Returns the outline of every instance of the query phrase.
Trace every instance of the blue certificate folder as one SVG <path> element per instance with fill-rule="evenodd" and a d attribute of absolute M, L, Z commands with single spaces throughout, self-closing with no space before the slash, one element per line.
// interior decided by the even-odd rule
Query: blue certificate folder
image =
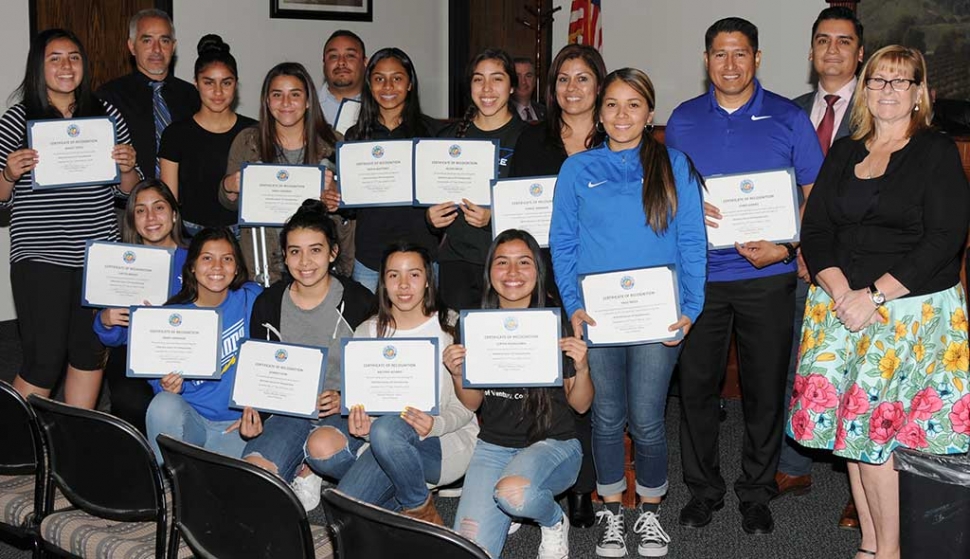
<path fill-rule="evenodd" d="M 348 375 L 361 374 L 361 369 L 348 370 L 348 360 L 347 356 L 348 346 L 359 345 L 367 345 L 372 347 L 365 362 L 359 366 L 368 367 L 394 369 L 396 364 L 400 367 L 417 357 L 411 352 L 427 350 L 429 344 L 434 353 L 431 357 L 434 369 L 422 374 L 433 374 L 434 386 L 433 405 L 429 407 L 417 406 L 415 402 L 401 402 L 400 407 L 379 407 L 375 409 L 369 408 L 365 405 L 365 412 L 369 415 L 381 415 L 400 414 L 405 406 L 413 406 L 431 415 L 437 415 L 439 411 L 441 349 L 437 338 L 342 338 L 341 343 L 342 352 L 341 365 L 341 415 L 349 415 L 350 411 L 348 406 L 358 403 L 348 401 L 353 395 L 348 395 L 347 388 Z M 393 400 L 392 393 L 387 400 Z M 388 379 L 394 380 L 389 374 Z M 369 397 L 374 397 L 373 392 Z"/>
<path fill-rule="evenodd" d="M 171 373 L 179 373 L 186 379 L 213 380 L 220 380 L 222 371 L 221 361 L 223 355 L 220 347 L 223 321 L 222 311 L 217 308 L 202 308 L 186 305 L 169 305 L 171 306 L 154 307 L 134 306 L 130 307 L 130 321 L 128 330 L 126 376 L 133 378 L 161 378 Z M 133 343 L 133 334 L 139 324 L 139 312 L 144 310 L 168 313 L 166 320 L 173 333 L 186 326 L 191 328 L 191 324 L 186 325 L 185 317 L 191 314 L 216 314 L 215 330 L 213 334 L 214 342 L 214 347 L 204 349 L 211 350 L 215 355 L 215 367 L 211 370 L 190 370 L 159 366 L 150 370 L 134 370 L 133 365 L 133 359 L 142 352 L 155 352 L 155 347 L 141 347 L 139 343 Z M 150 345 L 154 345 L 154 339 L 158 338 L 158 343 L 172 344 L 172 340 L 164 340 L 165 332 L 152 333 L 146 342 Z"/>
<path fill-rule="evenodd" d="M 767 177 L 778 174 L 783 174 L 787 176 L 783 190 L 790 189 L 790 195 L 793 203 L 790 209 L 794 226 L 794 234 L 768 239 L 764 239 L 775 243 L 798 242 L 800 237 L 801 220 L 800 215 L 800 205 L 804 198 L 797 184 L 794 168 L 769 169 L 755 172 L 711 175 L 704 178 L 706 190 L 714 187 L 711 183 L 721 183 L 734 189 L 734 200 L 745 201 L 748 197 L 756 198 L 774 185 Z M 734 249 L 734 242 L 728 242 L 719 244 L 709 238 L 707 250 Z M 733 239 L 739 242 L 759 240 L 755 239 Z M 708 237 L 712 236 L 712 230 L 708 228 Z"/>
<path fill-rule="evenodd" d="M 87 240 L 85 248 L 85 261 L 82 284 L 82 306 L 101 308 L 108 308 L 113 305 L 103 304 L 89 299 L 88 287 L 90 282 L 104 281 L 106 278 L 89 275 L 101 273 L 96 270 L 90 270 L 88 264 L 91 251 L 93 246 L 104 245 L 117 249 L 118 256 L 117 268 L 123 273 L 124 268 L 137 266 L 140 253 L 147 252 L 159 251 L 168 253 L 169 263 L 169 273 L 165 281 L 166 291 L 163 299 L 157 303 L 163 303 L 168 297 L 167 287 L 171 286 L 173 280 L 182 270 L 175 270 L 174 263 L 175 249 L 122 243 L 114 243 L 103 241 Z M 141 305 L 144 301 L 134 301 L 136 305 Z"/>
<path fill-rule="evenodd" d="M 586 308 L 586 287 L 583 280 L 590 277 L 613 274 L 617 275 L 617 292 L 618 296 L 629 290 L 635 290 L 635 285 L 632 276 L 624 272 L 636 272 L 641 270 L 660 269 L 666 269 L 670 271 L 673 284 L 672 298 L 676 311 L 676 317 L 670 324 L 675 322 L 681 317 L 681 307 L 678 270 L 674 264 L 640 268 L 621 269 L 591 274 L 580 274 L 578 279 L 581 303 L 583 308 L 590 312 Z M 612 347 L 680 340 L 684 337 L 682 329 L 674 332 L 668 332 L 667 336 L 627 342 L 605 343 L 596 343 L 590 340 L 588 325 L 583 323 L 583 337 L 589 347 Z M 596 319 L 591 312 L 591 318 Z"/>
<path fill-rule="evenodd" d="M 562 352 L 559 347 L 559 340 L 562 334 L 561 312 L 559 308 L 533 308 L 528 309 L 500 309 L 462 310 L 460 314 L 461 342 L 466 348 L 466 359 L 462 366 L 463 386 L 467 388 L 516 387 L 561 387 L 563 383 L 562 364 Z M 511 346 L 513 351 L 527 353 L 532 360 L 544 363 L 550 368 L 555 367 L 555 377 L 550 380 L 543 381 L 529 380 L 529 375 L 535 376 L 544 374 L 548 378 L 552 376 L 546 371 L 537 371 L 527 367 L 520 372 L 512 371 L 503 382 L 492 382 L 472 381 L 468 379 L 469 350 L 470 344 L 480 343 L 482 339 L 473 339 L 468 335 L 470 321 L 475 321 L 478 317 L 499 318 L 497 330 L 487 335 L 503 338 L 515 346 Z M 516 338 L 522 330 L 522 323 L 542 314 L 554 314 L 554 330 L 542 333 L 543 336 L 554 336 L 554 348 L 548 343 L 545 351 L 529 337 Z M 505 358 L 504 364 L 514 368 L 525 362 L 514 357 Z M 504 360 L 499 357 L 496 364 L 501 366 Z M 505 373 L 496 370 L 496 375 Z"/>
<path fill-rule="evenodd" d="M 241 342 L 239 350 L 239 360 L 232 381 L 231 397 L 229 404 L 230 408 L 242 409 L 248 405 L 258 411 L 281 415 L 311 419 L 318 419 L 318 414 L 316 403 L 319 395 L 323 390 L 328 359 L 328 348 L 296 344 L 290 344 L 250 339 L 246 339 Z M 274 406 L 271 402 L 272 398 L 268 398 L 260 405 L 254 405 L 250 402 L 237 402 L 236 390 L 240 377 L 248 373 L 250 367 L 264 367 L 270 370 L 273 366 L 280 367 L 300 367 L 294 358 L 295 353 L 307 354 L 305 350 L 309 350 L 320 353 L 320 363 L 318 368 L 300 370 L 298 374 L 311 376 L 315 379 L 312 397 L 314 405 L 314 411 L 308 414 L 300 413 L 287 409 L 283 406 Z M 244 349 L 248 346 L 265 346 L 273 355 L 273 363 L 249 363 L 248 358 L 248 350 L 244 360 Z M 311 398 L 310 394 L 303 394 L 307 398 Z M 280 401 L 286 396 L 281 394 Z"/>
<path fill-rule="evenodd" d="M 340 190 L 343 194 L 350 172 L 346 167 L 346 163 L 341 156 L 341 146 L 352 144 L 372 144 L 371 157 L 374 164 L 379 164 L 385 156 L 384 146 L 389 145 L 411 144 L 411 155 L 408 163 L 412 183 L 414 179 L 414 146 L 417 140 L 411 139 L 397 139 L 393 140 L 350 142 L 338 142 L 336 148 L 337 165 L 336 163 L 336 173 Z M 347 203 L 341 198 L 340 207 L 351 208 L 382 207 L 412 207 L 414 190 L 412 185 L 410 191 L 411 198 L 407 200 L 395 200 L 377 203 Z"/>
<path fill-rule="evenodd" d="M 243 163 L 240 170 L 240 193 L 238 203 L 238 221 L 240 226 L 255 226 L 282 227 L 288 218 L 293 215 L 305 199 L 296 200 L 294 207 L 278 215 L 278 219 L 269 220 L 265 219 L 258 219 L 246 220 L 244 214 L 244 199 L 246 195 L 245 181 L 247 168 L 266 167 L 278 169 L 275 176 L 279 186 L 283 187 L 290 178 L 292 169 L 314 169 L 319 171 L 319 188 L 315 193 L 315 197 L 319 198 L 323 193 L 325 185 L 325 171 L 329 165 L 322 163 L 318 165 L 286 165 L 255 163 Z"/>
<path fill-rule="evenodd" d="M 114 135 L 111 148 L 118 144 L 116 122 L 109 116 L 103 117 L 86 117 L 66 119 L 48 119 L 32 120 L 27 122 L 27 146 L 34 150 L 34 127 L 38 125 L 51 126 L 63 126 L 63 133 L 64 141 L 70 141 L 83 142 L 85 138 L 85 132 L 86 124 L 96 121 L 109 121 Z M 36 190 L 83 186 L 117 184 L 121 182 L 120 169 L 116 163 L 114 165 L 115 173 L 114 177 L 106 177 L 101 180 L 60 183 L 38 183 L 32 174 L 32 188 Z"/>

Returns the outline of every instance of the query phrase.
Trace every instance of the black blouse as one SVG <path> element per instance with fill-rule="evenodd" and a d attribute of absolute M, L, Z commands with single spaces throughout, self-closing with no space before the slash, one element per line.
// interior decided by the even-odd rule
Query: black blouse
<path fill-rule="evenodd" d="M 855 166 L 869 154 L 863 141 L 844 138 L 834 143 L 822 166 L 806 206 L 801 233 L 802 252 L 813 278 L 819 271 L 832 267 L 841 269 L 853 290 L 865 288 L 887 272 L 907 288 L 911 297 L 945 290 L 958 283 L 960 258 L 967 235 L 970 216 L 970 191 L 957 148 L 951 139 L 935 131 L 922 131 L 913 136 L 907 145 L 892 154 L 884 176 L 863 180 L 855 176 Z"/>

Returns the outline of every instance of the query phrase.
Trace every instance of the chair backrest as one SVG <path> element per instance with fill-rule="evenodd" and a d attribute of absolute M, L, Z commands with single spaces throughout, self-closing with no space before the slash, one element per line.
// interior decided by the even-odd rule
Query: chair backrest
<path fill-rule="evenodd" d="M 325 512 L 333 533 L 336 556 L 340 559 L 407 556 L 412 557 L 439 557 L 481 559 L 489 559 L 488 553 L 472 541 L 449 529 L 396 514 L 350 497 L 334 489 L 326 489 L 322 496 Z"/>
<path fill-rule="evenodd" d="M 36 416 L 24 398 L 8 383 L 0 381 L 0 453 L 0 475 L 27 475 L 36 473 L 38 460 L 43 458 L 43 449 Z"/>
<path fill-rule="evenodd" d="M 306 513 L 296 496 L 281 478 L 253 464 L 211 452 L 165 435 L 159 435 L 157 440 L 166 468 L 172 476 L 175 507 L 175 522 L 182 537 L 197 557 L 203 559 L 231 557 L 312 559 L 314 555 L 312 535 Z"/>
<path fill-rule="evenodd" d="M 49 459 L 51 479 L 72 504 L 92 515 L 116 521 L 157 521 L 163 528 L 165 523 L 165 500 L 161 471 L 145 437 L 127 422 L 101 412 L 82 409 L 33 395 L 28 398 L 38 417 Z"/>

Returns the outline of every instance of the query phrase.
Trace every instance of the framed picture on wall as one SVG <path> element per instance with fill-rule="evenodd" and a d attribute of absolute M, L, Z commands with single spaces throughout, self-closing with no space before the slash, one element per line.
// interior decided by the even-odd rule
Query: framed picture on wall
<path fill-rule="evenodd" d="M 311 19 L 332 20 L 365 21 L 369 22 L 373 20 L 373 0 L 270 0 L 270 17 L 281 19 Z"/>

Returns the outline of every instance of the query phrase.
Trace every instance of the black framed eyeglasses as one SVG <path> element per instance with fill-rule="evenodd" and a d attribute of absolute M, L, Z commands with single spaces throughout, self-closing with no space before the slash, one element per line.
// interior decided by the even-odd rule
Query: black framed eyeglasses
<path fill-rule="evenodd" d="M 890 80 L 886 80 L 881 78 L 867 78 L 864 83 L 867 89 L 875 91 L 880 91 L 884 90 L 887 84 L 891 84 L 892 90 L 899 92 L 907 91 L 914 85 L 918 85 L 921 83 L 916 80 L 899 78 Z"/>

